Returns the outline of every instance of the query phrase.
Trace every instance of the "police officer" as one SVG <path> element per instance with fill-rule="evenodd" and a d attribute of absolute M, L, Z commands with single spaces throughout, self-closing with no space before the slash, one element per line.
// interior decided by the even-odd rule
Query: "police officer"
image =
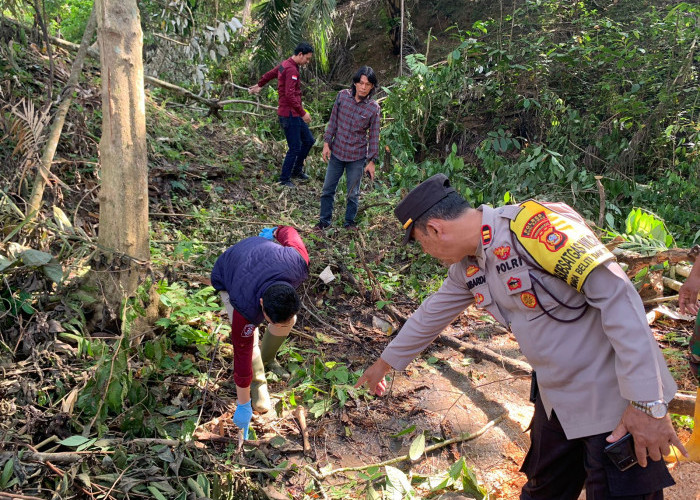
<path fill-rule="evenodd" d="M 663 488 L 674 484 L 662 459 L 672 443 L 685 453 L 667 414 L 667 402 L 672 399 L 677 388 L 648 327 L 641 299 L 621 268 L 576 212 L 566 205 L 530 202 L 493 209 L 485 204 L 474 210 L 451 186 L 446 176 L 438 173 L 411 191 L 394 210 L 405 230 L 404 243 L 412 239 L 420 243 L 424 251 L 450 266 L 448 275 L 440 289 L 422 303 L 377 360 L 360 378 L 357 385 L 367 384 L 371 393 L 382 395 L 386 388 L 385 375 L 392 369 L 402 370 L 424 349 L 470 304 L 487 311 L 514 333 L 522 351 L 537 374 L 537 395 L 531 433 L 531 447 L 521 469 L 529 478 L 522 490 L 521 499 L 577 499 L 584 484 L 588 500 L 623 497 L 627 500 L 663 498 Z M 624 471 L 618 470 L 603 452 L 605 446 L 622 438 L 628 431 L 633 437 L 638 464 Z"/>

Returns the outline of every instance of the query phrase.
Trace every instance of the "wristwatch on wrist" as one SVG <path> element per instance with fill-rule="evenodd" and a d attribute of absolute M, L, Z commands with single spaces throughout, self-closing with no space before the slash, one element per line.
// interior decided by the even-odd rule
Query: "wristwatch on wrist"
<path fill-rule="evenodd" d="M 665 417 L 668 410 L 668 406 L 665 401 L 661 400 L 657 400 L 655 401 L 646 401 L 642 402 L 638 401 L 631 401 L 631 406 L 638 410 L 639 410 L 656 419 L 660 419 Z"/>

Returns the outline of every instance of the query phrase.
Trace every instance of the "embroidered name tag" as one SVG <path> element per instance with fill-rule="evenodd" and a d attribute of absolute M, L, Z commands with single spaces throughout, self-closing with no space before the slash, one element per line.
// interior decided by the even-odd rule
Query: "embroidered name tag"
<path fill-rule="evenodd" d="M 526 250 L 543 269 L 581 291 L 586 279 L 592 270 L 600 264 L 614 257 L 585 224 L 571 219 L 549 209 L 545 206 L 532 200 L 521 203 L 522 209 L 510 224 L 510 229 Z"/>

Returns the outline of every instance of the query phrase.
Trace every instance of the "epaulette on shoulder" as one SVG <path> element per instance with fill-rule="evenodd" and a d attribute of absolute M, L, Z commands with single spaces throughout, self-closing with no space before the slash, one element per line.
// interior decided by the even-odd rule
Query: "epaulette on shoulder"
<path fill-rule="evenodd" d="M 507 205 L 496 208 L 495 211 L 498 216 L 512 220 L 514 220 L 518 214 L 524 208 L 520 205 Z"/>

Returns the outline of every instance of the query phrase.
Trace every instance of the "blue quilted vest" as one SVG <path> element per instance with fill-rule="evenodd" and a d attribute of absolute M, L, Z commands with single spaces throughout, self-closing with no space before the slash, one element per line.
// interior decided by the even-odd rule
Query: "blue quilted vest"
<path fill-rule="evenodd" d="M 270 285 L 281 282 L 288 283 L 295 289 L 308 277 L 308 266 L 297 250 L 291 247 L 286 247 L 262 237 L 254 236 L 242 240 L 226 250 L 217 260 L 212 271 L 211 278 L 212 286 L 219 291 L 227 291 L 234 308 L 253 324 L 259 325 L 264 318 L 260 304 L 260 299 L 265 291 Z"/>

